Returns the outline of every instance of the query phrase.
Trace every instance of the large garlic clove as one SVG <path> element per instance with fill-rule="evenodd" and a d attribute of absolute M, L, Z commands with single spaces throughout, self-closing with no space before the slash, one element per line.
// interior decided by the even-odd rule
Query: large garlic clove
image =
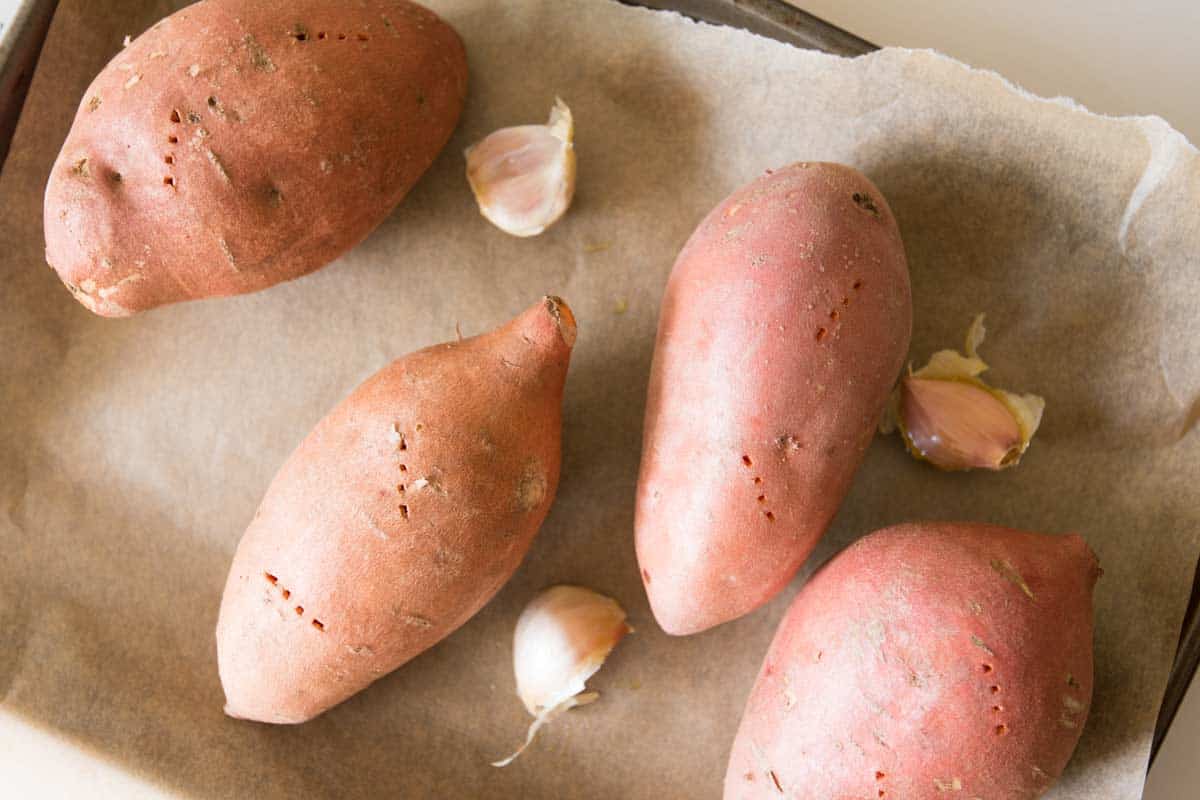
<path fill-rule="evenodd" d="M 921 457 L 946 469 L 964 470 L 974 468 L 998 469 L 1019 457 L 1023 441 L 1017 421 L 1005 405 L 985 389 L 964 381 L 944 380 L 907 377 L 901 381 L 901 406 L 904 410 L 904 430 L 909 444 Z"/>
<path fill-rule="evenodd" d="M 986 333 L 982 315 L 977 315 L 967 333 L 964 354 L 951 350 L 943 350 L 934 354 L 925 366 L 903 378 L 893 394 L 880 431 L 887 433 L 898 428 L 907 447 L 914 456 L 947 470 L 963 470 L 978 468 L 997 470 L 1016 464 L 1027 448 L 1040 423 L 1045 404 L 1043 399 L 1035 395 L 1020 396 L 991 387 L 978 377 L 989 368 L 976 352 Z"/>
<path fill-rule="evenodd" d="M 466 150 L 467 177 L 483 216 L 502 230 L 520 238 L 538 235 L 561 217 L 570 205 L 575 188 L 576 158 L 573 146 L 573 121 L 570 109 L 558 98 L 545 125 L 525 125 L 498 130 Z"/>
<path fill-rule="evenodd" d="M 534 719 L 524 743 L 513 755 L 492 764 L 499 767 L 509 764 L 526 749 L 542 726 L 563 711 L 594 701 L 598 693 L 584 693 L 586 682 L 601 666 L 617 642 L 632 629 L 627 625 L 625 612 L 614 600 L 583 587 L 568 585 L 557 585 L 544 590 L 529 603 L 518 620 L 514 636 L 514 666 L 518 695 Z"/>

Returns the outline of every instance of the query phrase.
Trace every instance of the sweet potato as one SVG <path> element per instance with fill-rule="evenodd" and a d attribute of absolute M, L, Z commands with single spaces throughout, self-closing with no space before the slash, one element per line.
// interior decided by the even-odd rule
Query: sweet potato
<path fill-rule="evenodd" d="M 433 13 L 405 0 L 250 2 L 246 0 L 202 0 L 160 21 L 117 54 L 87 90 L 48 182 L 44 207 L 46 258 L 78 300 L 98 315 L 123 316 L 171 302 L 255 291 L 318 269 L 366 237 L 407 193 L 448 140 L 459 118 L 466 91 L 467 65 L 459 36 Z"/>
<path fill-rule="evenodd" d="M 226 585 L 217 628 L 219 670 L 230 716 L 280 723 L 304 722 L 353 694 L 449 635 L 478 611 L 515 572 L 555 497 L 561 458 L 561 397 L 576 326 L 569 308 L 557 298 L 547 298 L 511 322 L 487 335 L 428 348 L 399 359 L 370 378 L 324 418 L 283 465 L 239 544 Z"/>
<path fill-rule="evenodd" d="M 1029 800 L 1040 796 L 1061 775 L 1084 726 L 1092 697 L 1092 588 L 1100 573 L 1094 555 L 1079 535 L 1049 536 L 983 524 L 925 523 L 894 526 L 861 539 L 820 570 L 800 592 L 779 627 L 750 697 L 732 751 L 725 784 L 726 800 L 787 797 L 802 800 L 854 798 L 985 798 L 989 800 Z"/>
<path fill-rule="evenodd" d="M 907 350 L 911 326 L 911 299 L 906 261 L 896 222 L 878 189 L 854 169 L 836 164 L 796 164 L 764 176 L 728 197 L 701 223 L 678 257 L 664 295 L 648 395 L 635 523 L 638 561 L 653 611 L 661 627 L 670 634 L 690 634 L 748 613 L 783 588 L 813 548 L 840 504 L 865 451 Z"/>

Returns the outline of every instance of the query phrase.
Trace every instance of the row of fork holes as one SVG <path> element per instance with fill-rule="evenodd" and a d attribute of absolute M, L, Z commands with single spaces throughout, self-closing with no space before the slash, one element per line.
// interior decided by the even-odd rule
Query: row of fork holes
<path fill-rule="evenodd" d="M 1002 722 L 994 726 L 993 730 L 996 735 L 1001 736 L 1008 734 L 1008 726 Z M 980 669 L 983 674 L 991 674 L 994 670 L 993 666 L 988 663 L 982 663 Z M 988 689 L 989 693 L 993 695 L 998 695 L 1001 691 L 1000 686 L 996 684 L 991 684 Z M 991 706 L 991 712 L 998 714 L 1004 712 L 1004 707 L 998 703 Z"/>
<path fill-rule="evenodd" d="M 278 586 L 278 577 L 268 572 L 264 572 L 264 576 L 269 583 L 274 586 Z M 323 632 L 325 628 L 324 623 L 314 617 L 310 624 L 316 629 Z M 279 586 L 283 600 L 289 599 L 291 595 L 290 590 Z M 295 605 L 294 612 L 299 616 L 303 616 L 304 612 L 304 608 L 300 605 Z"/>
<path fill-rule="evenodd" d="M 408 451 L 407 439 L 404 433 L 398 430 L 399 425 L 398 422 L 396 426 L 399 439 L 397 447 L 399 451 Z M 400 504 L 399 509 L 401 516 L 404 520 L 408 520 L 410 512 L 408 504 Z M 406 485 L 402 483 L 397 485 L 397 490 L 400 495 L 404 495 L 406 491 Z M 400 462 L 399 467 L 400 472 L 407 472 L 407 465 Z M 323 38 L 325 34 L 318 34 L 318 38 Z"/>
<path fill-rule="evenodd" d="M 745 467 L 750 468 L 754 465 L 751 458 L 748 454 L 743 454 L 742 458 L 742 462 Z M 763 512 L 765 517 L 769 522 L 775 522 L 775 516 L 772 511 L 767 510 Z M 765 493 L 759 493 L 755 500 L 760 504 L 765 504 L 766 498 Z M 763 479 L 759 476 L 754 476 L 753 483 L 757 486 L 761 486 Z"/>
<path fill-rule="evenodd" d="M 305 42 L 309 40 L 309 33 L 302 31 L 292 33 L 292 36 L 296 41 Z M 315 39 L 323 41 L 330 38 L 329 33 L 323 31 L 316 33 Z M 359 33 L 354 37 L 359 41 L 365 42 L 369 40 L 369 35 L 364 33 Z M 345 41 L 350 37 L 345 33 L 338 33 L 334 38 L 340 41 Z"/>
<path fill-rule="evenodd" d="M 171 123 L 176 124 L 181 123 L 181 118 L 178 110 L 172 109 L 170 116 Z M 163 184 L 173 188 L 177 185 L 173 175 L 168 175 L 163 178 Z M 169 153 L 164 156 L 164 162 L 169 166 L 174 164 L 174 155 Z M 169 144 L 174 145 L 178 143 L 178 136 L 174 134 L 170 134 L 167 138 Z"/>
<path fill-rule="evenodd" d="M 182 118 L 178 109 L 172 109 L 169 119 L 172 124 L 181 124 Z M 164 157 L 164 161 L 166 165 L 171 166 L 175 164 L 175 158 L 173 153 L 167 153 Z M 176 183 L 174 176 L 168 175 L 163 178 L 164 185 L 175 187 Z M 215 96 L 208 96 L 206 103 L 211 108 L 216 108 L 219 102 Z M 167 138 L 168 144 L 173 145 L 178 144 L 178 136 L 174 134 L 170 134 Z"/>
<path fill-rule="evenodd" d="M 817 341 L 823 341 L 829 332 L 827 327 L 822 326 L 817 329 L 815 336 Z M 836 323 L 840 317 L 839 309 L 835 308 L 829 312 L 829 318 L 832 323 Z M 856 292 L 862 288 L 863 282 L 861 279 L 856 279 L 852 285 L 852 290 Z M 848 306 L 850 302 L 849 296 L 842 297 L 841 304 L 843 307 Z"/>

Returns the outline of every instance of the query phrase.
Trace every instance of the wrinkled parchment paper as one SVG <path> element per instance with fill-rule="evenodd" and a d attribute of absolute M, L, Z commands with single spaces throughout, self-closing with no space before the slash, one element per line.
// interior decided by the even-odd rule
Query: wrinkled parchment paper
<path fill-rule="evenodd" d="M 1045 422 L 1020 468 L 1000 474 L 942 474 L 909 459 L 897 439 L 877 440 L 810 568 L 869 530 L 905 519 L 963 518 L 1086 535 L 1107 571 L 1096 592 L 1097 696 L 1082 742 L 1053 798 L 1138 798 L 1155 719 L 1200 542 L 1200 438 L 1184 433 L 1200 398 L 1200 164 L 1192 147 L 1158 119 L 1100 119 L 1064 101 L 1042 101 L 936 54 L 890 50 L 849 61 L 610 2 L 430 0 L 466 39 L 474 81 L 462 126 L 441 159 L 391 217 L 364 245 L 315 275 L 256 295 L 168 307 L 128 320 L 100 320 L 76 304 L 42 261 L 41 195 L 49 167 L 87 82 L 121 44 L 182 2 L 63 0 L 0 189 L 0 714 L 9 737 L 24 726 L 69 742 L 79 756 L 55 756 L 45 769 L 90 776 L 85 796 L 105 795 L 107 783 L 78 765 L 100 757 L 174 795 L 218 797 L 719 798 L 727 754 L 744 701 L 774 628 L 803 577 L 765 609 L 700 636 L 671 640 L 655 628 L 635 568 L 631 526 L 644 394 L 660 296 L 675 254 L 700 218 L 727 193 L 767 168 L 798 160 L 839 160 L 858 166 L 876 181 L 897 213 L 910 258 L 916 310 L 912 358 L 958 343 L 974 312 L 987 311 L 991 331 L 983 351 L 998 385 L 1047 397 Z M 221 589 L 234 547 L 275 469 L 323 413 L 368 375 L 405 351 L 496 326 L 549 291 L 564 295 L 577 312 L 580 335 L 567 387 L 564 473 L 557 503 L 522 569 L 494 602 L 454 636 L 335 710 L 302 727 L 274 727 L 224 718 L 213 635 Z M 519 762 L 501 771 L 487 765 L 519 743 L 529 719 L 515 695 L 509 653 L 516 614 L 537 589 L 561 581 L 585 583 L 620 599 L 636 628 L 593 681 L 602 699 L 555 722 Z M 559 225 L 535 240 L 510 239 L 479 217 L 463 175 L 462 148 L 498 126 L 542 120 L 557 93 L 571 105 L 578 123 L 579 189 L 575 207 Z"/>

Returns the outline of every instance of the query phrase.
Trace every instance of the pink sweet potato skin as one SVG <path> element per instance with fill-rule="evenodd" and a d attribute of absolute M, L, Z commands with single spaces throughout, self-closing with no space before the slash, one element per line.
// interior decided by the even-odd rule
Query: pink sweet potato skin
<path fill-rule="evenodd" d="M 463 44 L 454 30 L 431 12 L 405 0 L 358 0 L 350 4 L 320 0 L 202 0 L 160 21 L 118 53 L 88 88 L 49 179 L 43 207 L 47 260 L 80 303 L 102 316 L 123 316 L 172 302 L 255 291 L 314 271 L 352 247 L 383 221 L 435 159 L 457 124 L 466 93 L 467 67 Z"/>
<path fill-rule="evenodd" d="M 753 688 L 734 744 L 725 783 L 726 800 L 784 797 L 807 800 L 951 797 L 1022 800 L 1040 797 L 1062 772 L 1075 747 L 1088 714 L 1093 686 L 1092 641 L 1092 589 L 1100 572 L 1093 553 L 1078 535 L 1050 536 L 973 523 L 923 523 L 890 527 L 860 540 L 820 570 L 800 592 L 782 622 Z"/>
<path fill-rule="evenodd" d="M 301 723 L 340 702 L 449 635 L 485 605 L 518 567 L 555 497 L 561 458 L 561 399 L 575 328 L 569 308 L 549 297 L 508 324 L 486 335 L 422 350 L 398 360 L 371 377 L 320 422 L 281 468 L 238 546 L 224 592 L 216 634 L 220 675 L 230 716 L 277 723 Z"/>
<path fill-rule="evenodd" d="M 865 176 L 842 164 L 796 164 L 762 177 L 728 197 L 700 224 L 678 257 L 665 292 L 649 386 L 635 521 L 637 554 L 650 603 L 661 628 L 674 635 L 694 633 L 750 612 L 775 595 L 790 579 L 818 541 L 841 502 L 866 449 L 907 351 L 911 328 L 911 298 L 907 266 L 898 227 L 884 198 Z"/>

